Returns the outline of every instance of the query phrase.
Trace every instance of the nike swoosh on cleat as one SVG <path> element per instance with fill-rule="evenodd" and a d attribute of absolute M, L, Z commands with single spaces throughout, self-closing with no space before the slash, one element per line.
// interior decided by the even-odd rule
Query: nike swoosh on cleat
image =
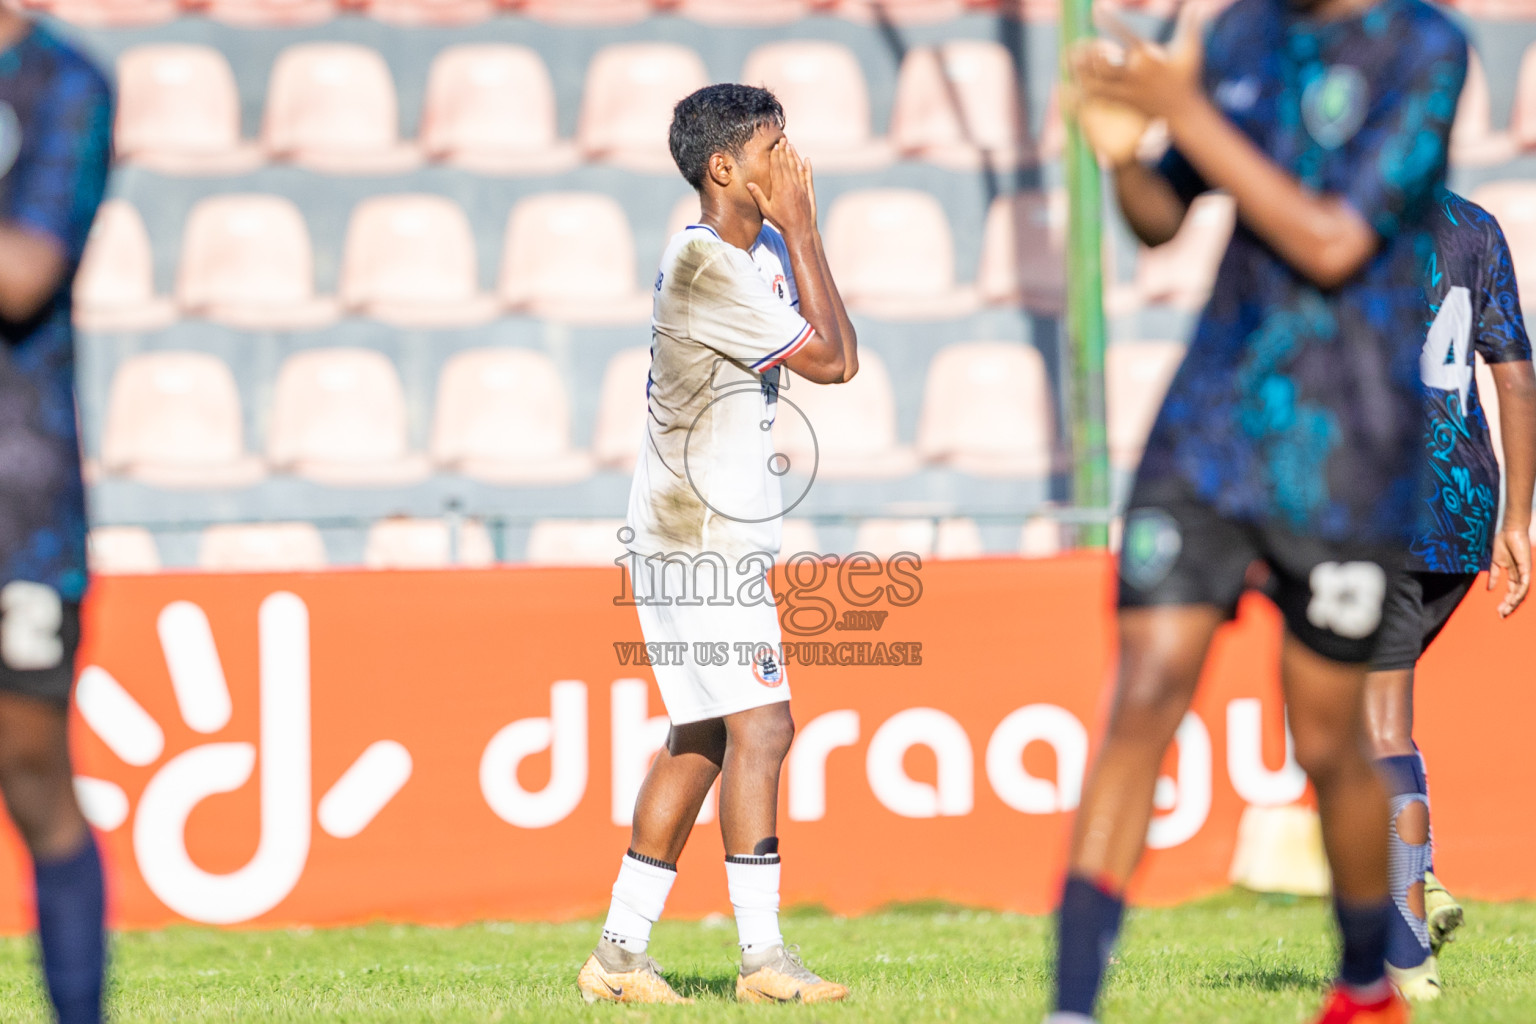
<path fill-rule="evenodd" d="M 624 990 L 622 986 L 616 987 L 613 986 L 605 980 L 603 982 L 604 986 L 613 997 L 617 999 L 622 997 Z"/>

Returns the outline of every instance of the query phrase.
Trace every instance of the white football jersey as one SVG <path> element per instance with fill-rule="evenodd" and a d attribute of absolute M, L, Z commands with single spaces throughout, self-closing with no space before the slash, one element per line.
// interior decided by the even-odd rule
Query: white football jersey
<path fill-rule="evenodd" d="M 655 283 L 646 441 L 635 471 L 626 523 L 634 533 L 628 549 L 645 557 L 673 552 L 719 552 L 730 562 L 753 550 L 777 554 L 781 541 L 782 494 L 771 429 L 777 406 L 780 364 L 807 343 L 814 331 L 798 312 L 798 295 L 784 239 L 766 223 L 751 249 L 744 252 L 701 224 L 688 227 L 669 242 Z"/>

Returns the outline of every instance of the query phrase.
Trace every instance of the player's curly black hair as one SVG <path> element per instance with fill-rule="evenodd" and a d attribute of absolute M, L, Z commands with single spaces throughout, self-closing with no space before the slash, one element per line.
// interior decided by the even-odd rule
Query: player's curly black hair
<path fill-rule="evenodd" d="M 697 190 L 701 189 L 710 157 L 717 151 L 738 156 L 759 128 L 765 126 L 783 127 L 785 122 L 783 108 L 775 96 L 767 89 L 739 84 L 716 84 L 700 89 L 675 105 L 669 136 L 671 154 L 684 178 Z"/>

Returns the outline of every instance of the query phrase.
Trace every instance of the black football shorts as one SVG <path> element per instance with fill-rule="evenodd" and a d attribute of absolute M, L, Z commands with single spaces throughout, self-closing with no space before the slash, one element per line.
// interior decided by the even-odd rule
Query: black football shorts
<path fill-rule="evenodd" d="M 1118 605 L 1121 609 L 1181 605 L 1212 605 L 1233 618 L 1244 590 L 1258 585 L 1275 602 L 1290 632 L 1308 649 L 1335 662 L 1358 664 L 1371 661 L 1382 631 L 1385 600 L 1403 563 L 1404 551 L 1392 547 L 1331 542 L 1299 535 L 1272 525 L 1258 526 L 1229 519 L 1193 495 L 1183 483 L 1160 482 L 1144 486 L 1139 481 L 1126 511 L 1119 563 Z"/>
<path fill-rule="evenodd" d="M 1444 573 L 1411 571 L 1399 576 L 1387 594 L 1381 638 L 1372 660 L 1372 669 L 1378 671 L 1411 669 L 1442 630 L 1476 581 L 1477 574 Z"/>
<path fill-rule="evenodd" d="M 62 600 L 52 588 L 41 584 L 13 582 L 0 587 L 0 691 L 65 705 L 69 702 L 74 676 L 74 668 L 81 635 L 79 602 Z"/>

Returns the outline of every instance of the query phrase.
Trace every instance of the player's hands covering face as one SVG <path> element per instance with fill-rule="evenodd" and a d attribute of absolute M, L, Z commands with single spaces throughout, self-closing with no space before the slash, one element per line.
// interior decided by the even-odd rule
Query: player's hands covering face
<path fill-rule="evenodd" d="M 1501 617 L 1508 617 L 1518 608 L 1525 598 L 1530 586 L 1532 567 L 1532 559 L 1530 538 L 1527 531 L 1515 529 L 1503 529 L 1494 537 L 1491 567 L 1487 585 L 1490 591 L 1495 590 L 1502 571 L 1507 580 L 1506 593 L 1498 608 Z"/>
<path fill-rule="evenodd" d="M 1110 10 L 1100 10 L 1100 22 L 1120 40 L 1120 46 L 1106 40 L 1092 40 L 1078 46 L 1072 56 L 1072 76 L 1080 96 L 1079 103 L 1091 106 L 1096 103 L 1132 108 L 1148 118 L 1172 118 L 1191 101 L 1200 98 L 1203 61 L 1203 12 L 1196 4 L 1187 3 L 1181 8 L 1173 41 L 1165 46 L 1142 39 Z M 1123 146 L 1123 136 L 1129 132 L 1122 126 L 1104 140 L 1106 144 Z"/>
<path fill-rule="evenodd" d="M 769 186 L 766 191 L 754 182 L 747 182 L 747 187 L 764 218 L 777 226 L 787 239 L 801 238 L 816 227 L 816 209 L 811 167 L 785 138 L 776 143 L 769 154 Z"/>

